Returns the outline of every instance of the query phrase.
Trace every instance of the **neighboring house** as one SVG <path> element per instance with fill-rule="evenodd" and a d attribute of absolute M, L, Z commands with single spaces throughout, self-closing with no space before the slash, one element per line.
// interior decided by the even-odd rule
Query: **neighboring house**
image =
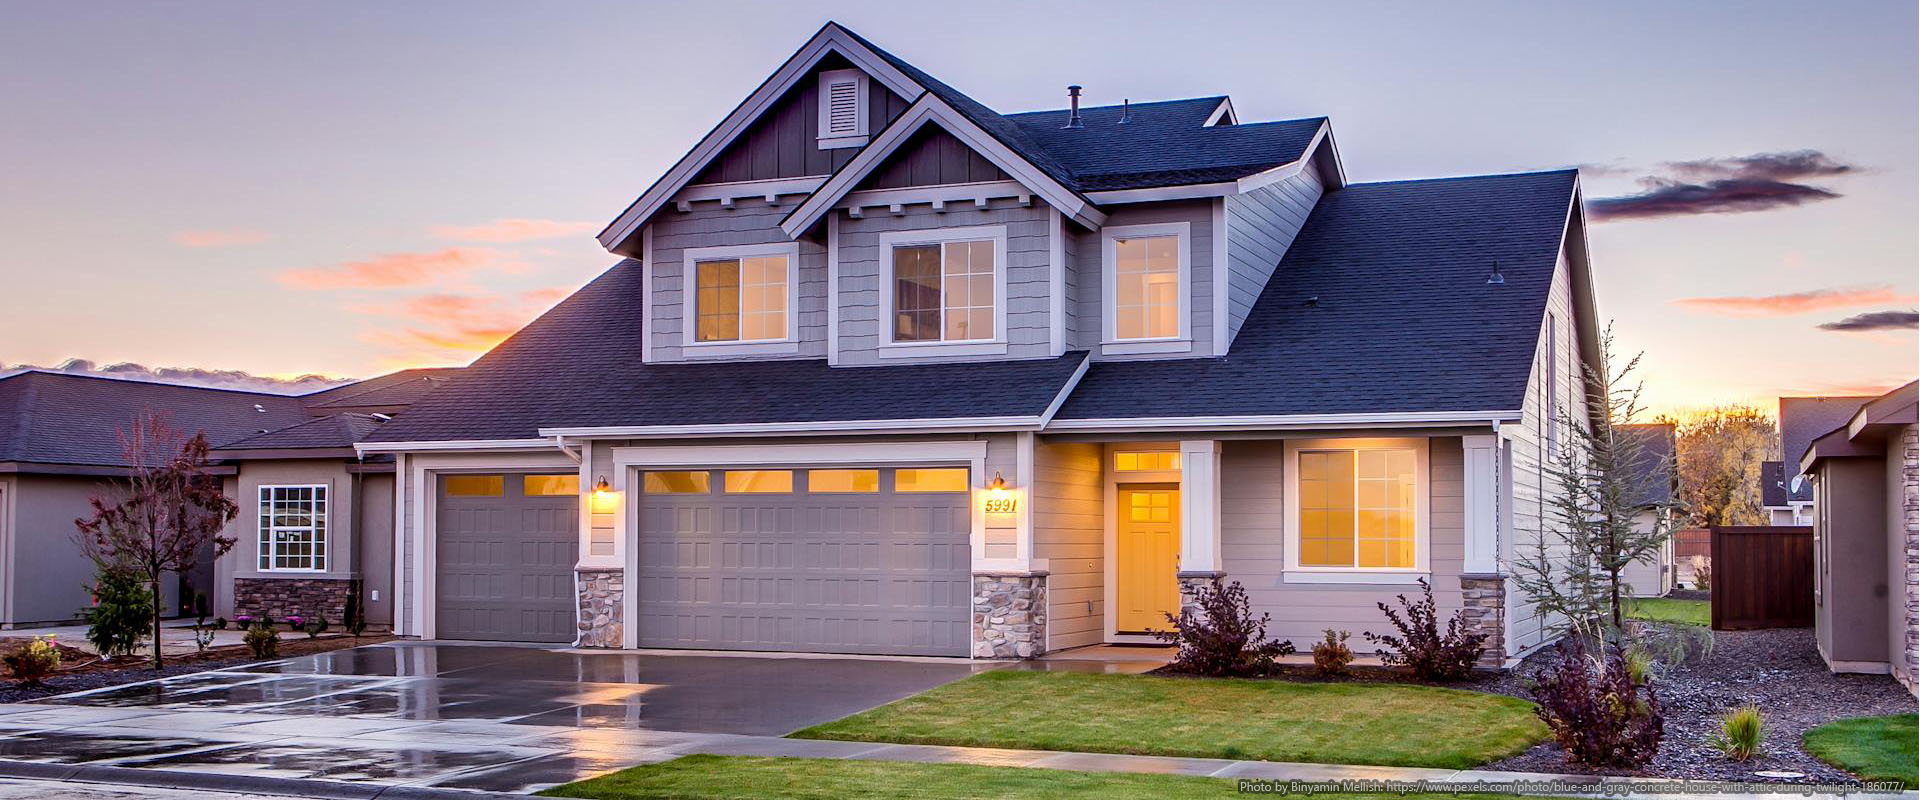
<path fill-rule="evenodd" d="M 1920 417 L 1920 391 L 1913 382 L 1876 398 L 1870 398 L 1832 429 L 1813 438 L 1805 449 L 1786 453 L 1811 480 L 1815 523 L 1815 622 L 1819 650 L 1831 669 L 1837 672 L 1891 673 L 1917 694 L 1916 674 L 1920 674 L 1920 435 L 1915 434 Z"/>
<path fill-rule="evenodd" d="M 1572 171 L 1370 183 L 1348 181 L 1327 119 L 1243 122 L 1226 96 L 1078 108 L 1001 115 L 836 24 L 825 26 L 612 223 L 599 242 L 624 259 L 357 446 L 398 458 L 397 629 L 406 636 L 623 647 L 1013 657 L 1106 642 L 1148 642 L 1192 587 L 1218 579 L 1241 582 L 1275 635 L 1304 647 L 1325 628 L 1383 631 L 1379 604 L 1430 580 L 1444 614 L 1465 608 L 1499 664 L 1545 642 L 1542 622 L 1507 584 L 1507 565 L 1540 529 L 1547 455 L 1568 441 L 1555 409 L 1586 420 L 1582 371 L 1599 359 L 1578 176 Z"/>
<path fill-rule="evenodd" d="M 1806 501 L 1798 503 L 1789 500 L 1790 487 L 1800 481 L 1798 474 L 1792 483 L 1788 480 L 1785 461 L 1763 461 L 1760 468 L 1760 483 L 1761 506 L 1768 516 L 1768 526 L 1804 526 L 1812 524 L 1810 491 Z"/>
<path fill-rule="evenodd" d="M 1650 532 L 1657 525 L 1670 532 L 1674 531 L 1672 505 L 1677 494 L 1677 476 L 1675 466 L 1675 426 L 1669 422 L 1619 426 L 1622 432 L 1639 440 L 1641 444 L 1640 457 L 1633 466 L 1634 479 L 1642 494 L 1635 502 L 1643 509 L 1635 516 L 1635 528 L 1642 532 Z M 1631 587 L 1633 595 L 1644 597 L 1662 596 L 1675 587 L 1677 576 L 1675 561 L 1675 540 L 1670 535 L 1665 544 L 1652 557 L 1636 561 L 1623 571 L 1622 578 Z"/>
<path fill-rule="evenodd" d="M 1812 486 L 1798 466 L 1798 460 L 1815 438 L 1846 422 L 1862 406 L 1875 398 L 1868 396 L 1824 396 L 1779 397 L 1778 404 L 1782 461 L 1780 482 L 1785 494 L 1782 505 L 1769 505 L 1765 483 L 1766 465 L 1762 464 L 1762 502 L 1774 525 L 1811 526 L 1815 524 L 1813 515 L 1814 493 Z M 1773 495 L 1773 500 L 1782 500 L 1778 495 Z"/>
<path fill-rule="evenodd" d="M 235 605 L 233 574 L 245 574 L 256 557 L 262 523 L 283 540 L 298 539 L 289 526 L 273 527 L 312 507 L 284 503 L 282 515 L 262 514 L 260 485 L 319 486 L 317 526 L 330 527 L 334 553 L 314 556 L 331 567 L 318 575 L 358 574 L 358 558 L 365 558 L 380 578 L 390 574 L 392 459 L 361 459 L 351 445 L 383 419 L 445 380 L 447 370 L 412 370 L 303 396 L 187 386 L 30 370 L 0 378 L 0 628 L 71 621 L 92 600 L 86 588 L 96 573 L 73 540 L 74 520 L 90 515 L 89 498 L 109 494 L 127 467 L 118 436 L 142 413 L 156 412 L 184 434 L 204 433 L 215 447 L 209 472 L 220 477 L 242 511 L 228 531 L 240 543 L 217 564 L 162 585 L 166 612 L 181 610 L 196 592 L 210 596 L 214 613 L 232 615 Z M 283 607 L 266 600 L 283 593 L 241 581 L 242 609 L 310 613 L 320 606 Z M 390 599 L 366 603 L 370 622 L 390 620 Z M 354 524 L 360 488 L 370 491 L 364 512 L 374 525 Z M 316 573 L 297 573 L 296 579 L 312 579 Z"/>

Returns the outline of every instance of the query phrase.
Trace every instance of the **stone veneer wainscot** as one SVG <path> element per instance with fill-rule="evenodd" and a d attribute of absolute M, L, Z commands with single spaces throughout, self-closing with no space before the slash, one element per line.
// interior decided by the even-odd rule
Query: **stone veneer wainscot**
<path fill-rule="evenodd" d="M 1479 667 L 1498 668 L 1504 665 L 1505 641 L 1505 576 L 1489 575 L 1461 575 L 1460 580 L 1463 598 L 1461 617 L 1465 631 L 1486 634 L 1485 649 L 1477 663 Z"/>
<path fill-rule="evenodd" d="M 591 647 L 618 648 L 622 646 L 623 630 L 623 618 L 624 572 L 619 569 L 582 569 L 577 572 L 579 594 L 577 627 L 579 632 L 579 646 Z"/>
<path fill-rule="evenodd" d="M 1902 430 L 1898 446 L 1902 452 L 1901 506 L 1904 543 L 1902 548 L 1904 576 L 1902 602 L 1894 610 L 1904 614 L 1904 634 L 1902 638 L 1902 652 L 1898 655 L 1892 668 L 1893 675 L 1911 691 L 1920 694 L 1920 427 L 1909 425 Z"/>
<path fill-rule="evenodd" d="M 310 620 L 317 614 L 323 615 L 331 625 L 338 626 L 344 621 L 351 579 L 343 577 L 275 577 L 271 578 L 238 578 L 234 579 L 235 613 L 255 616 L 268 615 L 277 621 L 293 614 Z"/>
<path fill-rule="evenodd" d="M 973 578 L 973 607 L 972 611 L 973 645 L 972 656 L 979 658 L 1034 658 L 1046 651 L 1046 572 L 1013 574 L 976 574 Z"/>

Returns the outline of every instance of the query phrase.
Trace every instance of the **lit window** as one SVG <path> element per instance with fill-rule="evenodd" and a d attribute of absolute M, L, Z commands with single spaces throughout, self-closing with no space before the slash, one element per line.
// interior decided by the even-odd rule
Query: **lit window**
<path fill-rule="evenodd" d="M 923 342 L 989 340 L 996 338 L 996 298 L 995 243 L 992 239 L 895 246 L 892 250 L 893 278 L 893 342 Z"/>
<path fill-rule="evenodd" d="M 790 493 L 793 489 L 793 473 L 789 470 L 731 470 L 724 473 L 724 486 L 727 493 L 749 494 L 754 493 Z"/>
<path fill-rule="evenodd" d="M 1114 338 L 1119 339 L 1173 338 L 1179 335 L 1179 309 L 1178 238 L 1174 236 L 1116 238 L 1114 242 L 1114 316 Z"/>
<path fill-rule="evenodd" d="M 1137 491 L 1128 493 L 1129 503 L 1128 513 L 1130 521 L 1139 522 L 1170 522 L 1174 511 L 1173 500 L 1174 492 L 1160 491 Z"/>
<path fill-rule="evenodd" d="M 643 473 L 643 492 L 653 494 L 704 494 L 708 492 L 710 475 L 705 471 L 660 471 Z"/>
<path fill-rule="evenodd" d="M 818 493 L 873 493 L 879 490 L 879 471 L 871 469 L 819 469 L 808 471 L 808 491 Z"/>
<path fill-rule="evenodd" d="M 577 473 L 568 475 L 523 475 L 522 495 L 527 496 L 566 496 L 579 494 L 579 479 Z"/>
<path fill-rule="evenodd" d="M 1307 567 L 1348 567 L 1382 569 L 1406 569 L 1416 566 L 1417 492 L 1416 451 L 1409 449 L 1363 449 L 1355 450 L 1308 450 L 1298 453 L 1299 566 Z"/>
<path fill-rule="evenodd" d="M 1119 452 L 1115 454 L 1115 471 L 1170 471 L 1180 469 L 1180 455 L 1178 451 L 1146 451 L 1144 452 Z"/>
<path fill-rule="evenodd" d="M 327 487 L 323 485 L 295 486 L 263 486 L 258 487 L 258 569 L 265 571 L 322 571 L 326 570 L 327 528 Z"/>
<path fill-rule="evenodd" d="M 504 486 L 503 475 L 448 475 L 441 479 L 447 495 L 459 497 L 496 497 L 502 495 Z"/>
<path fill-rule="evenodd" d="M 695 261 L 696 325 L 696 342 L 762 341 L 786 339 L 788 334 L 787 313 L 789 263 L 785 254 Z"/>
<path fill-rule="evenodd" d="M 895 493 L 955 493 L 968 491 L 969 470 L 962 468 L 938 468 L 936 469 L 896 469 L 895 474 Z"/>

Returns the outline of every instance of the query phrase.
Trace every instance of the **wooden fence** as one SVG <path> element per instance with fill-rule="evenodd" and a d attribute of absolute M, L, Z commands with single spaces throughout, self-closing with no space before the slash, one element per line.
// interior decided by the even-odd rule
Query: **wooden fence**
<path fill-rule="evenodd" d="M 1719 630 L 1806 627 L 1813 625 L 1813 580 L 1814 571 L 1812 527 L 1715 526 L 1711 530 L 1711 605 L 1712 629 Z"/>

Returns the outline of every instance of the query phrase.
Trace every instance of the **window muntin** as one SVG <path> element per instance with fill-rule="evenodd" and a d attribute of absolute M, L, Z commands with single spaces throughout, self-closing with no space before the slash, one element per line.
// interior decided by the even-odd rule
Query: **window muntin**
<path fill-rule="evenodd" d="M 786 255 L 762 255 L 695 261 L 696 325 L 696 342 L 772 341 L 786 339 L 788 332 L 789 263 Z"/>
<path fill-rule="evenodd" d="M 1179 470 L 1181 466 L 1179 451 L 1123 451 L 1114 453 L 1114 470 L 1123 472 L 1144 471 L 1172 471 Z"/>
<path fill-rule="evenodd" d="M 1119 237 L 1114 240 L 1114 338 L 1119 340 L 1175 338 L 1180 334 L 1179 295 L 1179 237 L 1174 235 Z"/>
<path fill-rule="evenodd" d="M 793 472 L 789 470 L 729 470 L 724 473 L 724 488 L 727 493 L 734 494 L 782 493 L 791 493 L 793 489 Z"/>
<path fill-rule="evenodd" d="M 462 497 L 497 497 L 503 494 L 504 484 L 503 475 L 447 475 L 440 478 L 447 496 Z"/>
<path fill-rule="evenodd" d="M 325 571 L 327 564 L 327 526 L 328 508 L 327 487 L 322 485 L 273 486 L 258 486 L 258 570 L 263 571 Z"/>
<path fill-rule="evenodd" d="M 642 478 L 643 492 L 651 494 L 705 494 L 709 492 L 710 473 L 705 471 L 650 471 L 644 473 Z"/>
<path fill-rule="evenodd" d="M 579 476 L 575 474 L 560 474 L 558 475 L 525 475 L 522 479 L 522 496 L 567 496 L 579 494 Z"/>
<path fill-rule="evenodd" d="M 958 493 L 968 491 L 969 470 L 965 468 L 903 468 L 895 470 L 895 493 Z"/>
<path fill-rule="evenodd" d="M 892 247 L 893 342 L 993 341 L 997 337 L 996 244 L 991 238 L 919 244 L 902 244 Z"/>
<path fill-rule="evenodd" d="M 808 471 L 808 492 L 813 493 L 877 493 L 879 489 L 879 471 L 875 469 L 815 469 Z"/>
<path fill-rule="evenodd" d="M 1417 451 L 1411 448 L 1374 448 L 1366 449 L 1311 449 L 1298 452 L 1298 565 L 1306 568 L 1411 569 L 1417 567 L 1418 527 L 1418 496 Z"/>

